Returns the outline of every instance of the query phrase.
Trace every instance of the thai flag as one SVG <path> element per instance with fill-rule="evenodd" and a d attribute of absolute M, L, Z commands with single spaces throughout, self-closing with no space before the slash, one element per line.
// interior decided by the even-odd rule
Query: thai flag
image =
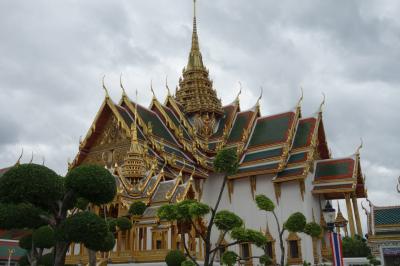
<path fill-rule="evenodd" d="M 332 250 L 333 262 L 333 266 L 344 266 L 343 260 L 342 249 L 342 243 L 340 234 L 332 232 L 329 233 L 330 242 Z"/>

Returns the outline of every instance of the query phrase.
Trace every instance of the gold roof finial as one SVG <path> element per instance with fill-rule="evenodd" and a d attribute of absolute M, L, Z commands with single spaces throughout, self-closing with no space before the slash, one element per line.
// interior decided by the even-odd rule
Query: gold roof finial
<path fill-rule="evenodd" d="M 165 85 L 167 90 L 167 95 L 170 96 L 171 95 L 170 90 L 168 84 L 168 76 L 167 74 L 166 79 Z"/>
<path fill-rule="evenodd" d="M 34 154 L 32 150 L 31 156 L 31 160 L 30 158 L 29 164 L 31 164 L 33 161 Z"/>
<path fill-rule="evenodd" d="M 356 152 L 357 156 L 360 152 L 360 150 L 363 146 L 363 140 L 364 139 L 360 138 L 360 144 L 357 149 Z"/>
<path fill-rule="evenodd" d="M 400 192 L 400 175 L 398 178 L 397 191 L 399 194 Z"/>
<path fill-rule="evenodd" d="M 300 87 L 301 91 L 301 96 L 297 104 L 298 109 L 301 105 L 303 100 L 304 95 L 303 88 L 302 86 Z"/>
<path fill-rule="evenodd" d="M 151 91 L 153 95 L 153 98 L 156 98 L 155 92 L 154 92 L 152 79 L 151 78 L 150 87 Z"/>
<path fill-rule="evenodd" d="M 107 88 L 106 88 L 104 80 L 105 80 L 105 75 L 103 75 L 102 82 L 102 86 L 105 92 L 105 97 L 108 98 L 109 98 L 109 94 Z"/>
<path fill-rule="evenodd" d="M 263 88 L 261 85 L 260 90 L 260 95 L 258 99 L 257 98 L 257 102 L 256 105 L 259 106 L 260 104 L 260 100 L 262 99 L 263 93 Z"/>
<path fill-rule="evenodd" d="M 322 92 L 323 98 L 323 100 L 320 105 L 318 113 L 322 113 L 324 105 L 325 105 L 325 102 L 326 98 L 325 93 Z"/>
<path fill-rule="evenodd" d="M 24 150 L 23 149 L 22 147 L 21 153 L 14 166 L 20 165 L 20 161 L 23 155 Z"/>
<path fill-rule="evenodd" d="M 240 81 L 238 81 L 239 85 L 239 91 L 236 97 L 235 101 L 238 102 L 239 102 L 239 96 L 241 95 L 242 91 L 242 85 Z"/>
<path fill-rule="evenodd" d="M 122 96 L 125 97 L 127 96 L 125 89 L 123 86 L 122 81 L 122 73 L 121 71 L 120 78 L 120 87 L 122 90 Z"/>

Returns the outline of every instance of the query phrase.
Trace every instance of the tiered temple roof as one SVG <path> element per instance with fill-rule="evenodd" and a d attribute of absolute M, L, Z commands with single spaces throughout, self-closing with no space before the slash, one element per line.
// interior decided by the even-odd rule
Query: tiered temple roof
<path fill-rule="evenodd" d="M 144 198 L 146 202 L 156 202 L 167 199 L 166 194 L 153 196 L 153 192 L 175 189 L 182 185 L 168 180 L 178 179 L 185 184 L 191 175 L 199 193 L 199 180 L 207 179 L 213 172 L 213 159 L 219 149 L 226 148 L 236 148 L 240 159 L 239 171 L 234 175 L 229 177 L 231 180 L 259 175 L 269 176 L 273 181 L 278 200 L 280 196 L 280 185 L 285 182 L 298 181 L 304 194 L 304 181 L 310 174 L 313 179 L 313 194 L 323 194 L 330 199 L 341 199 L 345 193 L 354 192 L 359 197 L 366 197 L 366 192 L 361 171 L 359 153 L 348 158 L 332 159 L 328 147 L 325 134 L 322 109 L 324 101 L 315 115 L 308 117 L 303 117 L 301 112 L 302 96 L 293 109 L 278 114 L 262 115 L 260 111 L 260 98 L 252 108 L 242 111 L 240 107 L 239 95 L 233 102 L 225 106 L 221 106 L 204 65 L 199 46 L 196 19 L 194 14 L 192 42 L 188 63 L 175 95 L 171 95 L 167 85 L 168 94 L 163 104 L 154 96 L 148 109 L 129 99 L 121 83 L 122 96 L 117 104 L 107 94 L 88 133 L 80 145 L 78 154 L 69 167 L 73 167 L 83 164 L 100 164 L 114 169 L 123 179 L 121 183 L 127 198 Z M 142 173 L 148 171 L 137 184 L 128 183 L 126 174 L 118 168 L 125 167 L 127 154 L 136 160 L 130 162 L 132 167 L 140 168 Z M 143 151 L 142 162 L 137 161 L 138 155 L 132 156 L 132 145 L 133 141 L 137 150 Z"/>

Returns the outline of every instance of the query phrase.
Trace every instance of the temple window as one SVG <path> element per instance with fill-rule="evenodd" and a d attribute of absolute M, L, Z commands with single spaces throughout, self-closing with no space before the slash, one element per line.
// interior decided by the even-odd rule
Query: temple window
<path fill-rule="evenodd" d="M 297 264 L 301 264 L 303 260 L 302 258 L 301 249 L 301 240 L 297 234 L 295 233 L 289 233 L 289 235 L 287 239 L 287 247 L 288 251 L 287 252 L 287 256 L 288 264 L 290 265 Z"/>
<path fill-rule="evenodd" d="M 242 243 L 240 246 L 240 255 L 242 259 L 246 260 L 246 259 L 251 257 L 251 247 L 250 243 Z"/>
<path fill-rule="evenodd" d="M 153 230 L 152 233 L 152 249 L 155 250 L 166 249 L 167 247 L 167 239 L 168 231 L 164 230 Z"/>
<path fill-rule="evenodd" d="M 267 245 L 266 243 L 265 250 L 266 254 L 271 260 L 275 262 L 276 261 L 275 248 L 275 240 L 272 236 L 269 231 L 269 229 L 267 229 L 267 232 L 265 234 L 267 241 Z"/>

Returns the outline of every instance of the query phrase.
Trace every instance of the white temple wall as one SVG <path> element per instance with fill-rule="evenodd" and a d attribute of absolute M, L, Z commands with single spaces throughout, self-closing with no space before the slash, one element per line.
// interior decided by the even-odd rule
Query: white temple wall
<path fill-rule="evenodd" d="M 272 176 L 268 175 L 259 175 L 257 178 L 255 195 L 259 194 L 263 194 L 269 197 L 276 205 L 276 212 L 281 225 L 293 212 L 302 212 L 306 217 L 308 222 L 312 221 L 312 210 L 313 208 L 316 221 L 319 222 L 319 206 L 318 199 L 311 194 L 311 178 L 307 178 L 305 185 L 304 202 L 302 199 L 298 181 L 285 183 L 281 184 L 281 196 L 277 205 L 274 187 L 272 181 Z M 233 188 L 233 192 L 231 196 L 231 202 L 229 201 L 228 190 L 228 186 L 226 186 L 220 203 L 219 210 L 226 209 L 232 211 L 241 217 L 244 221 L 246 227 L 256 230 L 266 230 L 266 216 L 267 216 L 270 232 L 275 239 L 275 248 L 276 258 L 279 262 L 280 256 L 280 252 L 278 232 L 276 223 L 272 214 L 268 214 L 259 210 L 252 196 L 250 182 L 250 178 L 242 178 L 234 181 Z M 213 207 L 215 204 L 222 182 L 222 177 L 214 175 L 208 178 L 204 185 L 202 199 L 201 201 L 208 204 Z M 307 235 L 300 233 L 302 254 L 302 259 L 313 263 L 312 239 Z M 253 256 L 262 255 L 262 250 L 253 245 L 251 249 Z M 219 239 L 219 232 L 214 229 L 212 236 L 214 244 Z M 240 254 L 238 245 L 230 249 Z M 284 236 L 284 243 L 286 247 L 287 231 Z M 229 236 L 225 239 L 230 242 Z M 287 248 L 285 251 L 285 259 L 287 252 Z"/>

